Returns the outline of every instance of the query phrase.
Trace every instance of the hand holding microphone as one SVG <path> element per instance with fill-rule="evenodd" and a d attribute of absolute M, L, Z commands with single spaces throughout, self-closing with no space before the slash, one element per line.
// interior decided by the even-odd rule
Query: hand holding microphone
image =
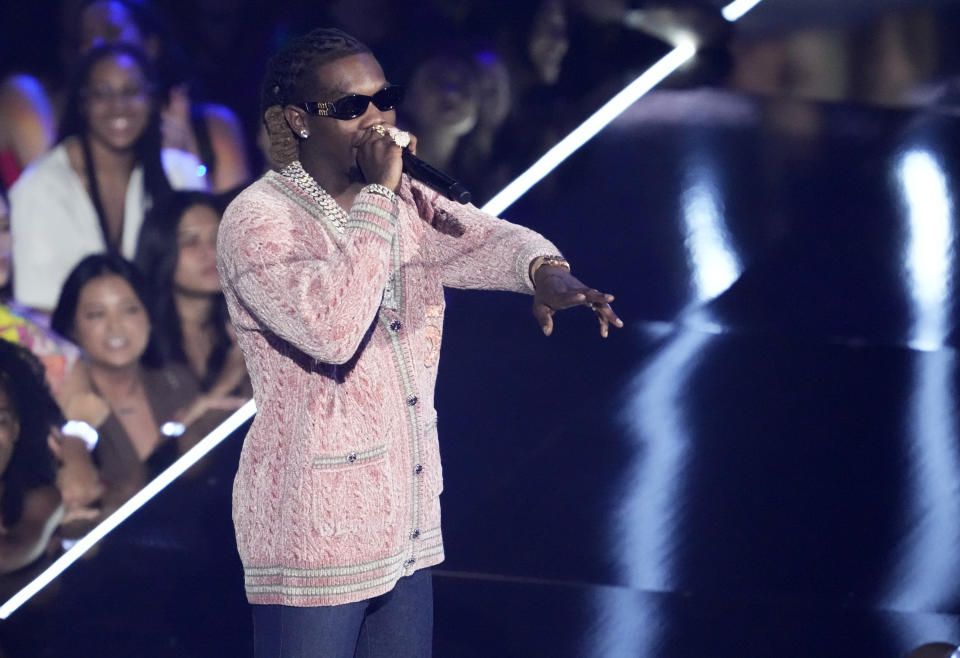
<path fill-rule="evenodd" d="M 448 175 L 436 169 L 416 156 L 407 148 L 411 142 L 410 134 L 393 126 L 379 124 L 370 128 L 373 132 L 383 137 L 390 137 L 396 145 L 403 149 L 401 154 L 403 169 L 407 174 L 434 189 L 452 200 L 465 204 L 471 202 L 471 194 L 463 185 Z"/>

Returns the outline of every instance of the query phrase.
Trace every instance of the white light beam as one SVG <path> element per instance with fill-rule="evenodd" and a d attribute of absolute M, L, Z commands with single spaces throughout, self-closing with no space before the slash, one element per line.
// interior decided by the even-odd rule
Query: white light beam
<path fill-rule="evenodd" d="M 572 132 L 555 145 L 530 167 L 483 206 L 482 211 L 498 216 L 518 199 L 631 105 L 695 55 L 697 49 L 691 44 L 685 44 L 676 47 L 612 98 Z"/>
<path fill-rule="evenodd" d="M 46 569 L 0 607 L 0 619 L 6 619 L 15 611 L 78 559 L 100 540 L 214 448 L 254 414 L 256 410 L 254 400 L 250 400 L 199 442 L 77 542 Z"/>
<path fill-rule="evenodd" d="M 735 22 L 761 2 L 761 0 L 736 0 L 723 8 L 721 12 L 724 18 L 730 22 Z"/>

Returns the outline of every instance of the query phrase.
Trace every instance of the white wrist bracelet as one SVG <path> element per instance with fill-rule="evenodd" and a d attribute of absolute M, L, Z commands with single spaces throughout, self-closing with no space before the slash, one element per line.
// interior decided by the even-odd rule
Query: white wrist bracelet
<path fill-rule="evenodd" d="M 162 435 L 169 437 L 177 437 L 183 435 L 186 428 L 184 424 L 173 421 L 164 422 L 160 429 Z"/>
<path fill-rule="evenodd" d="M 88 423 L 83 421 L 69 420 L 60 428 L 62 434 L 81 439 L 85 443 L 87 450 L 92 452 L 98 443 L 99 437 L 98 431 Z"/>

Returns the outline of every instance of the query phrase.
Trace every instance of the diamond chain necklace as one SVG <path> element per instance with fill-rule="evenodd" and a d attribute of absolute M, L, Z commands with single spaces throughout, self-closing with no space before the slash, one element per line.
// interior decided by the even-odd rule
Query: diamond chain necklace
<path fill-rule="evenodd" d="M 316 202 L 324 213 L 333 223 L 340 233 L 344 232 L 349 216 L 330 194 L 324 190 L 308 172 L 304 169 L 300 161 L 295 160 L 280 170 L 280 174 L 292 182 Z"/>

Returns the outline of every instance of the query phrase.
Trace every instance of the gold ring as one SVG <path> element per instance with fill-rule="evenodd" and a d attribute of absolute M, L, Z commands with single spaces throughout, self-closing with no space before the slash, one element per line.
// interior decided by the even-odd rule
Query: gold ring
<path fill-rule="evenodd" d="M 387 132 L 386 128 L 383 125 L 377 124 L 371 127 L 378 135 L 382 136 L 386 136 Z"/>

